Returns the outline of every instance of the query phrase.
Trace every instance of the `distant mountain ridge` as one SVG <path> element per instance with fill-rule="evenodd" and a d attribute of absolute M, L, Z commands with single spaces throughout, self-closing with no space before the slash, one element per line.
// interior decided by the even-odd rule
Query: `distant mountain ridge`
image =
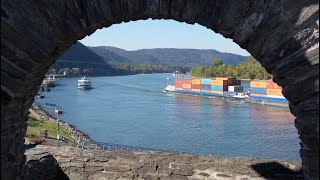
<path fill-rule="evenodd" d="M 248 56 L 243 56 L 230 53 L 223 53 L 216 50 L 187 49 L 164 48 L 146 49 L 137 50 L 133 51 L 129 51 L 119 48 L 108 46 L 99 46 L 97 47 L 87 47 L 91 50 L 102 57 L 105 61 L 114 64 L 120 63 L 133 64 L 151 64 L 155 65 L 176 66 L 192 67 L 201 65 L 206 66 L 211 64 L 213 59 L 216 58 L 221 59 L 225 64 L 229 65 L 234 64 L 238 64 L 242 62 L 248 58 Z"/>
<path fill-rule="evenodd" d="M 68 61 L 79 62 L 98 63 L 105 64 L 105 62 L 103 58 L 95 53 L 79 42 L 76 42 L 78 43 L 72 45 L 72 47 L 71 47 L 57 59 L 57 62 L 66 60 Z"/>
<path fill-rule="evenodd" d="M 205 66 L 210 65 L 215 57 L 221 60 L 226 64 L 238 64 L 244 61 L 248 57 L 229 53 L 224 53 L 214 50 L 183 49 L 167 48 L 144 49 L 133 51 L 129 51 L 119 48 L 107 46 L 93 47 L 88 47 L 79 42 L 77 42 L 57 59 L 51 68 L 56 69 L 50 73 L 61 73 L 69 68 L 72 75 L 82 75 L 87 73 L 89 75 L 119 75 L 141 73 L 166 72 L 171 72 L 177 70 L 182 70 L 187 71 L 196 66 Z"/>
<path fill-rule="evenodd" d="M 77 41 L 77 43 L 73 45 L 65 52 L 60 56 L 52 66 L 51 68 L 56 70 L 58 71 L 62 69 L 63 70 L 66 68 L 72 69 L 73 68 L 79 68 L 79 75 L 81 75 L 81 72 L 86 71 L 86 72 L 90 72 L 90 75 L 110 75 L 114 74 L 117 70 L 116 70 L 110 65 L 101 57 L 89 49 L 81 43 Z"/>

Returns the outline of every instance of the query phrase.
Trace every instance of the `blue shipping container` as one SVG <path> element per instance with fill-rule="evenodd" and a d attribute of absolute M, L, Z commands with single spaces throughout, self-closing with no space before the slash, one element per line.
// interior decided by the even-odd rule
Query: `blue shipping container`
<path fill-rule="evenodd" d="M 201 84 L 201 89 L 204 90 L 211 90 L 211 86 L 212 88 L 211 84 Z"/>
<path fill-rule="evenodd" d="M 250 93 L 259 94 L 267 94 L 267 92 L 266 88 L 251 88 Z"/>
<path fill-rule="evenodd" d="M 201 79 L 201 84 L 207 84 L 211 85 L 212 82 L 211 79 Z"/>
<path fill-rule="evenodd" d="M 212 86 L 212 90 L 217 91 L 228 91 L 228 86 Z"/>

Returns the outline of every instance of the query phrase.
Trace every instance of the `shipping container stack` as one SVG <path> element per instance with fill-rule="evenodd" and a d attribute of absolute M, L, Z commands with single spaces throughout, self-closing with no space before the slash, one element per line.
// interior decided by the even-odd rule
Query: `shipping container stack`
<path fill-rule="evenodd" d="M 183 90 L 183 79 L 176 79 L 174 85 L 176 90 Z"/>
<path fill-rule="evenodd" d="M 184 90 L 191 91 L 192 89 L 192 79 L 190 78 L 186 79 L 183 79 L 182 89 Z"/>
<path fill-rule="evenodd" d="M 175 82 L 175 88 L 178 92 L 196 94 L 219 96 L 228 97 L 235 92 L 243 92 L 243 86 L 241 86 L 241 81 L 234 78 L 229 78 L 216 77 L 212 78 L 198 78 L 176 79 Z M 277 102 L 288 102 L 282 94 L 282 87 L 277 84 L 271 80 L 252 80 L 250 83 L 250 97 L 256 99 L 271 100 L 272 103 Z"/>
<path fill-rule="evenodd" d="M 197 78 L 193 78 L 191 81 L 191 90 L 194 92 L 201 92 L 201 80 Z"/>
<path fill-rule="evenodd" d="M 250 96 L 256 97 L 260 96 L 265 97 L 267 94 L 267 82 L 262 80 L 254 80 L 250 82 Z"/>
<path fill-rule="evenodd" d="M 212 93 L 212 87 L 211 83 L 212 79 L 208 78 L 202 78 L 201 80 L 200 78 L 201 88 L 201 92 L 210 93 Z"/>
<path fill-rule="evenodd" d="M 228 87 L 231 86 L 239 86 L 241 82 L 235 78 L 228 78 L 220 77 L 216 77 L 212 79 L 212 92 L 215 94 L 229 94 Z"/>
<path fill-rule="evenodd" d="M 241 82 L 241 81 L 234 78 L 228 78 L 217 77 L 213 78 L 196 78 L 176 79 L 175 82 L 175 89 L 179 91 L 189 93 L 209 95 L 212 94 L 229 94 L 228 87 L 232 87 L 230 91 L 233 92 L 239 92 L 243 90 L 242 86 L 240 86 Z"/>
<path fill-rule="evenodd" d="M 284 98 L 283 94 L 282 93 L 282 87 L 280 86 L 276 83 L 271 80 L 263 80 L 259 81 L 255 80 L 250 82 L 250 87 L 251 89 L 250 94 L 251 92 L 250 96 L 261 96 L 273 98 Z"/>
<path fill-rule="evenodd" d="M 276 83 L 270 80 L 271 81 L 267 81 L 266 84 L 267 85 L 266 89 L 267 87 L 266 91 L 267 97 L 276 98 L 284 98 L 284 97 L 282 93 L 282 87 L 280 86 Z"/>

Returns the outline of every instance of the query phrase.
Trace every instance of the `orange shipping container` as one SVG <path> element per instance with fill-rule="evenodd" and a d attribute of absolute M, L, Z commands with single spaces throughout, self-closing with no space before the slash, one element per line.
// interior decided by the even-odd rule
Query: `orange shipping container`
<path fill-rule="evenodd" d="M 281 89 L 283 88 L 276 83 L 272 81 L 268 81 L 267 84 L 267 88 L 270 89 Z"/>
<path fill-rule="evenodd" d="M 199 84 L 200 85 L 201 84 L 201 80 L 199 79 L 192 79 L 192 84 Z"/>
<path fill-rule="evenodd" d="M 250 83 L 250 87 L 253 88 L 266 88 L 267 86 L 267 82 L 265 81 L 251 81 Z"/>
<path fill-rule="evenodd" d="M 191 89 L 191 84 L 183 84 L 182 87 L 184 89 Z"/>
<path fill-rule="evenodd" d="M 183 84 L 191 84 L 192 83 L 192 79 L 183 79 Z"/>
<path fill-rule="evenodd" d="M 183 79 L 176 79 L 175 82 L 175 84 L 183 84 Z"/>
<path fill-rule="evenodd" d="M 228 86 L 228 81 L 226 80 L 212 80 L 212 85 L 219 86 Z"/>
<path fill-rule="evenodd" d="M 201 89 L 201 84 L 193 84 L 191 85 L 192 89 Z"/>
<path fill-rule="evenodd" d="M 179 88 L 175 87 L 175 90 L 183 90 L 183 88 L 177 87 Z"/>
<path fill-rule="evenodd" d="M 175 83 L 175 88 L 182 88 L 182 84 L 178 83 Z"/>
<path fill-rule="evenodd" d="M 282 91 L 282 89 L 267 89 L 267 95 L 274 95 L 279 96 L 283 96 Z"/>

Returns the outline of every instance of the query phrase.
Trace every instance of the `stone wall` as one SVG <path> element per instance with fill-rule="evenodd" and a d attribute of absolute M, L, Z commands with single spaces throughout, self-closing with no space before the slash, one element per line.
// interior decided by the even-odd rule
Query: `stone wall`
<path fill-rule="evenodd" d="M 27 163 L 26 180 L 31 180 L 53 179 L 90 180 L 123 179 L 121 180 L 138 179 L 170 179 L 175 180 L 192 179 L 196 180 L 225 179 L 260 179 L 303 179 L 301 171 L 301 163 L 296 161 L 284 161 L 249 158 L 227 158 L 191 155 L 174 153 L 154 152 L 115 151 L 97 150 L 84 150 L 67 146 L 63 147 L 58 147 L 38 145 L 37 147 L 26 151 L 27 159 Z"/>
<path fill-rule="evenodd" d="M 150 18 L 159 19 L 171 19 L 192 24 L 197 23 L 206 27 L 231 39 L 252 54 L 273 76 L 275 81 L 283 87 L 283 94 L 289 101 L 291 112 L 297 117 L 295 122 L 301 141 L 301 155 L 305 179 L 319 179 L 319 0 L 211 0 L 89 0 L 67 0 L 63 1 L 31 0 L 26 1 L 14 0 L 1 0 L 1 7 L 1 143 L 5 147 L 1 147 L 1 178 L 6 179 L 20 179 L 24 162 L 23 153 L 23 139 L 26 129 L 26 117 L 37 88 L 48 69 L 55 61 L 57 57 L 65 51 L 75 42 L 94 32 L 98 29 L 118 23 Z"/>

